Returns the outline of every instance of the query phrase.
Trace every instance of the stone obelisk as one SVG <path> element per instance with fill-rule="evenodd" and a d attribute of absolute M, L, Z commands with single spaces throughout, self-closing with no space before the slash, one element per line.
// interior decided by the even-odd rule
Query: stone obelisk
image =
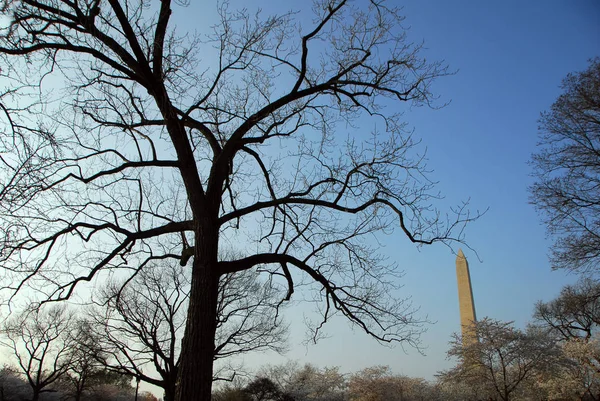
<path fill-rule="evenodd" d="M 470 339 L 475 339 L 474 334 L 473 327 L 476 320 L 476 316 L 468 263 L 461 249 L 459 249 L 456 260 L 456 270 L 458 286 L 459 304 L 460 311 L 461 327 L 463 342 L 464 343 Z"/>

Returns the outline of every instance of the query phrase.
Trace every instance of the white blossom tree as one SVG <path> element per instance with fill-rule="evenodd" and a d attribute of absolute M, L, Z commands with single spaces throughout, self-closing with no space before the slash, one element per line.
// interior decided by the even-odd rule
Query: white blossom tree
<path fill-rule="evenodd" d="M 553 367 L 563 362 L 561 351 L 554 336 L 550 335 L 545 331 L 532 326 L 525 332 L 514 327 L 512 322 L 503 322 L 491 319 L 487 317 L 474 323 L 474 330 L 478 341 L 471 341 L 463 342 L 460 335 L 455 334 L 447 356 L 458 358 L 458 365 L 451 369 L 440 373 L 439 377 L 443 381 L 453 381 L 484 388 L 484 393 L 490 393 L 504 401 L 510 401 L 535 374 L 549 367 Z"/>

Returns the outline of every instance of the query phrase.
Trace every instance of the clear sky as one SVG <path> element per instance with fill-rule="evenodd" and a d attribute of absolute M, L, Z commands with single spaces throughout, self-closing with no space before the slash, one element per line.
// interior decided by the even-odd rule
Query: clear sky
<path fill-rule="evenodd" d="M 534 302 L 554 298 L 562 286 L 577 279 L 576 275 L 550 270 L 547 258 L 549 241 L 534 209 L 528 202 L 527 186 L 532 182 L 528 161 L 537 143 L 537 122 L 540 112 L 548 108 L 560 93 L 559 84 L 567 73 L 585 69 L 589 58 L 600 55 L 600 2 L 593 0 L 559 1 L 438 1 L 395 2 L 403 6 L 410 37 L 415 41 L 424 41 L 428 58 L 445 60 L 458 73 L 438 80 L 433 89 L 450 105 L 440 110 L 421 108 L 407 111 L 406 118 L 428 149 L 429 166 L 449 204 L 470 198 L 473 209 L 490 209 L 482 218 L 467 228 L 467 242 L 477 251 L 481 262 L 469 249 L 464 249 L 470 265 L 477 315 L 512 321 L 522 328 L 530 319 Z M 410 348 L 385 348 L 339 319 L 328 326 L 329 337 L 315 345 L 304 346 L 303 307 L 288 309 L 287 316 L 292 323 L 291 350 L 283 357 L 260 355 L 245 358 L 248 366 L 280 362 L 288 358 L 323 366 L 341 366 L 342 371 L 349 372 L 373 365 L 390 365 L 396 373 L 432 378 L 435 372 L 452 364 L 444 358 L 451 334 L 460 330 L 454 255 L 442 245 L 416 249 L 399 235 L 383 239 L 385 253 L 396 260 L 405 272 L 402 295 L 410 296 L 422 315 L 435 322 L 422 338 L 426 356 Z M 277 2 L 279 10 L 299 8 L 298 2 Z M 269 2 L 259 3 L 265 12 L 273 10 Z"/>

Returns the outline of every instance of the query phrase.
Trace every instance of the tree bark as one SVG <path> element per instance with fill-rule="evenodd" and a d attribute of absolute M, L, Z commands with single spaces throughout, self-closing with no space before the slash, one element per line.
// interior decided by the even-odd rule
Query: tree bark
<path fill-rule="evenodd" d="M 182 343 L 181 354 L 175 397 L 175 401 L 209 401 L 211 397 L 213 370 L 213 357 L 215 345 L 216 316 L 219 275 L 217 261 L 218 238 L 216 233 L 206 230 L 196 229 L 195 247 L 189 303 L 185 333 Z"/>
<path fill-rule="evenodd" d="M 177 377 L 170 377 L 169 379 L 164 382 L 164 388 L 163 401 L 174 401 L 176 392 Z"/>
<path fill-rule="evenodd" d="M 76 382 L 75 385 L 75 401 L 81 401 L 83 392 L 84 390 L 84 384 L 83 379 L 82 381 Z"/>

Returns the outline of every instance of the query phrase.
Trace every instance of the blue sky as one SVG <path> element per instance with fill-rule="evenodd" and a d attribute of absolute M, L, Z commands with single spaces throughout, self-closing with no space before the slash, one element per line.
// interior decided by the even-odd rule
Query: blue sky
<path fill-rule="evenodd" d="M 545 238 L 545 232 L 533 207 L 529 205 L 527 188 L 532 182 L 527 163 L 536 146 L 538 113 L 548 108 L 560 93 L 559 83 L 567 73 L 585 69 L 589 58 L 600 55 L 600 4 L 597 0 L 549 1 L 418 1 L 392 3 L 403 7 L 410 38 L 416 42 L 424 41 L 427 58 L 444 61 L 458 73 L 435 81 L 434 90 L 448 106 L 439 110 L 424 108 L 409 109 L 404 116 L 426 148 L 433 179 L 439 181 L 438 189 L 445 195 L 448 206 L 470 198 L 473 210 L 489 210 L 482 218 L 467 228 L 466 238 L 481 260 L 471 250 L 463 249 L 470 263 L 477 315 L 516 322 L 521 328 L 528 322 L 535 302 L 555 297 L 562 286 L 577 279 L 576 275 L 550 271 L 547 255 L 551 241 Z M 451 365 L 445 356 L 451 334 L 460 330 L 454 254 L 446 247 L 439 245 L 417 249 L 404 237 L 397 233 L 381 239 L 384 253 L 404 270 L 402 297 L 410 296 L 422 315 L 433 322 L 422 337 L 425 356 L 408 347 L 386 348 L 359 331 L 353 329 L 342 319 L 334 319 L 327 327 L 328 338 L 315 345 L 301 345 L 305 338 L 303 317 L 311 312 L 302 304 L 288 309 L 286 316 L 291 325 L 290 351 L 285 355 L 252 355 L 244 358 L 248 368 L 292 359 L 321 366 L 340 366 L 344 373 L 375 365 L 389 365 L 398 373 L 431 379 L 436 372 Z M 215 4 L 193 3 L 187 8 L 175 7 L 173 19 L 180 30 L 205 28 L 214 23 Z M 261 6 L 266 13 L 303 8 L 304 2 L 255 0 L 245 2 L 232 0 L 230 9 L 245 5 L 250 11 Z"/>
<path fill-rule="evenodd" d="M 416 42 L 424 41 L 427 58 L 446 61 L 457 74 L 437 80 L 434 89 L 450 105 L 440 110 L 418 108 L 406 112 L 406 118 L 426 148 L 432 174 L 449 205 L 470 198 L 473 209 L 488 210 L 484 217 L 467 228 L 466 234 L 469 245 L 477 251 L 480 259 L 471 251 L 464 249 L 470 265 L 477 315 L 512 321 L 522 328 L 529 321 L 535 301 L 555 298 L 562 286 L 577 279 L 576 275 L 550 270 L 547 258 L 550 243 L 534 209 L 528 202 L 527 188 L 532 182 L 528 160 L 536 148 L 539 113 L 548 108 L 560 93 L 559 84 L 567 73 L 585 69 L 589 58 L 600 55 L 600 4 L 596 1 L 504 1 L 500 2 L 452 1 L 395 2 L 403 6 L 410 37 Z M 397 373 L 432 378 L 435 372 L 452 364 L 444 358 L 451 334 L 460 330 L 454 259 L 450 249 L 440 245 L 416 249 L 398 234 L 383 239 L 385 254 L 397 261 L 404 271 L 402 296 L 410 295 L 422 314 L 434 322 L 422 338 L 425 356 L 410 348 L 385 348 L 339 319 L 330 324 L 327 331 L 330 337 L 315 345 L 303 346 L 302 307 L 288 310 L 288 319 L 292 322 L 291 350 L 284 357 L 265 355 L 246 357 L 249 366 L 280 362 L 288 358 L 323 366 L 341 366 L 342 371 L 349 372 L 373 365 L 390 365 Z M 300 7 L 292 2 L 281 2 L 277 7 L 282 10 Z M 270 5 L 260 3 L 264 11 L 271 12 Z"/>

